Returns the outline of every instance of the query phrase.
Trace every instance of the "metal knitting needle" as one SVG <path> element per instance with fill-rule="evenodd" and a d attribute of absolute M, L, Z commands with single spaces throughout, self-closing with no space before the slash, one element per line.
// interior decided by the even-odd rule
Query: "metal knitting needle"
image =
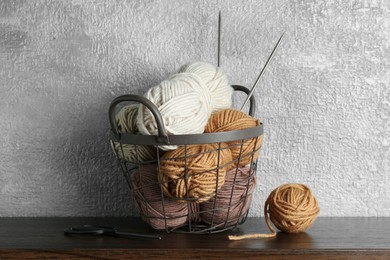
<path fill-rule="evenodd" d="M 218 40 L 217 57 L 217 66 L 220 67 L 220 53 L 221 37 L 221 11 L 219 11 L 218 26 Z"/>
<path fill-rule="evenodd" d="M 273 50 L 265 64 L 259 75 L 252 88 L 245 101 L 240 110 L 241 112 L 249 100 L 253 93 L 257 85 L 263 74 L 269 63 L 273 57 L 283 38 L 286 32 L 283 32 L 283 33 L 279 39 Z"/>

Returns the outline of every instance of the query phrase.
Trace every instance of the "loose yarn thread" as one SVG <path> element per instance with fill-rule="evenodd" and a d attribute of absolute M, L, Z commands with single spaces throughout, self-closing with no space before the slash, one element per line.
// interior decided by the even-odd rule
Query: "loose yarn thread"
<path fill-rule="evenodd" d="M 232 165 L 231 163 L 232 159 L 231 152 L 225 143 L 215 144 L 191 145 L 179 147 L 177 150 L 167 152 L 160 158 L 160 177 L 164 194 L 171 197 L 185 199 L 192 199 L 199 203 L 207 200 L 214 196 L 216 191 L 224 184 L 226 172 Z"/>
<path fill-rule="evenodd" d="M 216 132 L 220 132 L 238 130 L 254 127 L 260 124 L 259 120 L 244 113 L 240 111 L 233 109 L 225 109 L 213 113 L 210 117 L 207 124 L 205 128 L 206 133 Z M 237 141 L 227 142 L 228 145 L 232 153 L 232 155 L 235 165 L 239 164 L 239 167 L 243 167 L 248 164 L 257 159 L 260 153 L 260 148 L 263 142 L 263 135 L 243 141 Z"/>
<path fill-rule="evenodd" d="M 214 65 L 204 62 L 196 62 L 188 64 L 181 67 L 178 72 L 181 73 L 192 73 L 198 75 L 205 84 L 207 88 L 210 93 L 211 101 L 211 108 L 212 112 L 219 110 L 224 109 L 231 107 L 232 103 L 232 96 L 234 91 L 228 80 L 226 76 L 222 71 L 220 67 L 215 67 Z"/>
<path fill-rule="evenodd" d="M 150 146 L 142 145 L 126 144 L 122 144 L 118 142 L 111 142 L 111 146 L 114 152 L 117 154 L 119 158 L 128 162 L 135 163 L 139 163 L 147 161 L 152 161 L 156 159 L 157 155 L 156 149 Z M 132 104 L 124 107 L 117 113 L 116 117 L 116 121 L 118 128 L 118 133 L 128 133 L 135 134 L 139 133 L 136 122 L 136 118 L 139 106 L 138 104 Z"/>
<path fill-rule="evenodd" d="M 243 168 L 235 168 L 227 172 L 224 185 L 218 191 L 216 196 L 207 201 L 200 204 L 200 214 L 201 218 L 205 223 L 220 226 L 229 226 L 240 223 L 245 217 L 250 207 L 252 196 L 256 182 L 255 172 L 248 167 Z"/>
<path fill-rule="evenodd" d="M 158 85 L 148 90 L 144 96 L 156 105 L 161 114 L 167 133 L 176 135 L 187 134 L 198 134 L 204 132 L 204 128 L 212 111 L 211 108 L 210 94 L 200 77 L 192 73 L 179 73 L 171 76 L 167 79 L 163 81 Z M 154 116 L 146 106 L 140 105 L 137 117 L 137 125 L 141 133 L 147 135 L 156 135 L 158 131 L 157 125 Z M 174 145 L 165 145 L 160 148 L 166 150 L 173 150 L 178 147 Z"/>
<path fill-rule="evenodd" d="M 278 187 L 271 192 L 266 201 L 264 208 L 264 213 L 266 222 L 271 234 L 252 234 L 237 236 L 229 236 L 229 240 L 237 240 L 257 238 L 268 238 L 276 236 L 276 231 L 271 225 L 270 221 L 281 231 L 289 233 L 298 233 L 303 232 L 309 228 L 314 222 L 319 212 L 319 207 L 316 199 L 309 188 L 303 184 L 286 184 Z"/>

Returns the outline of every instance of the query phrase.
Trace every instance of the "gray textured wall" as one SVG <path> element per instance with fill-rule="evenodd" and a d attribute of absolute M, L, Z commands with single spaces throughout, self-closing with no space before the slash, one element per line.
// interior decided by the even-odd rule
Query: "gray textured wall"
<path fill-rule="evenodd" d="M 166 0 L 161 1 L 16 1 L 0 0 L 0 216 L 79 216 L 128 215 L 135 214 L 127 187 L 109 147 L 107 111 L 110 101 L 118 95 L 129 93 L 142 94 L 187 62 L 199 60 L 212 62 L 216 60 L 216 25 L 218 9 L 223 12 L 222 66 L 232 83 L 251 86 L 280 34 L 286 29 L 287 36 L 255 94 L 258 101 L 258 116 L 265 124 L 265 140 L 258 175 L 258 184 L 250 215 L 261 215 L 263 203 L 271 190 L 282 183 L 293 182 L 306 183 L 312 188 L 320 203 L 322 216 L 390 216 L 390 132 L 390 47 L 390 0 L 343 0 L 203 1 Z M 237 106 L 244 100 L 239 96 L 234 99 Z"/>

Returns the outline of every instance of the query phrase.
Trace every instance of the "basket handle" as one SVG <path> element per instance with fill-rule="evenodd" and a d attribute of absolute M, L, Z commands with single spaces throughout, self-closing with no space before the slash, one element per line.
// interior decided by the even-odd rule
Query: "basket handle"
<path fill-rule="evenodd" d="M 157 141 L 158 143 L 169 144 L 169 139 L 165 127 L 163 123 L 163 119 L 157 107 L 151 101 L 146 98 L 142 96 L 134 95 L 121 95 L 113 100 L 110 105 L 109 110 L 109 118 L 111 129 L 115 135 L 119 140 L 120 134 L 118 131 L 118 127 L 115 120 L 116 114 L 116 107 L 119 103 L 132 101 L 140 103 L 146 106 L 152 113 L 156 121 L 157 125 L 158 132 Z"/>
<path fill-rule="evenodd" d="M 250 98 L 249 115 L 253 117 L 254 117 L 256 110 L 256 104 L 254 96 L 252 95 Z M 241 91 L 249 95 L 250 91 L 250 90 L 243 86 L 239 85 L 232 85 L 233 89 L 236 91 Z"/>
<path fill-rule="evenodd" d="M 119 103 L 126 102 L 130 102 L 132 101 L 140 103 L 146 106 L 152 113 L 156 121 L 158 131 L 157 142 L 163 144 L 169 144 L 169 139 L 165 127 L 163 123 L 163 119 L 157 107 L 151 101 L 146 98 L 142 96 L 136 95 L 121 95 L 113 100 L 110 105 L 109 110 L 109 118 L 111 129 L 114 134 L 119 140 L 120 134 L 118 131 L 118 127 L 115 120 L 116 114 L 116 107 Z M 256 106 L 255 99 L 252 95 L 250 99 L 249 115 L 254 117 Z M 231 85 L 235 91 L 241 91 L 249 95 L 250 90 L 243 86 L 239 85 Z"/>

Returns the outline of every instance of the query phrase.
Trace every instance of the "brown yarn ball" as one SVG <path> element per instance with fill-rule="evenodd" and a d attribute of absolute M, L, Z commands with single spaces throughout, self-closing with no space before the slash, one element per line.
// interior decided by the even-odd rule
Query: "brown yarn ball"
<path fill-rule="evenodd" d="M 220 132 L 238 130 L 254 127 L 260 124 L 259 120 L 248 115 L 240 111 L 233 109 L 224 109 L 216 112 L 211 115 L 207 124 L 205 128 L 205 133 Z M 227 143 L 230 148 L 235 165 L 237 165 L 239 159 L 239 167 L 243 167 L 248 164 L 252 162 L 252 153 L 254 152 L 253 156 L 253 160 L 257 159 L 260 153 L 260 148 L 263 142 L 263 134 L 257 138 L 253 138 L 243 141 L 245 142 L 237 141 L 233 141 Z M 254 153 L 255 147 L 256 144 L 256 150 Z M 240 148 L 242 143 L 242 149 Z"/>
<path fill-rule="evenodd" d="M 248 167 L 243 168 L 235 168 L 227 172 L 225 179 L 225 183 L 217 193 L 215 197 L 206 202 L 200 203 L 200 211 L 201 219 L 206 223 L 220 226 L 222 229 L 223 225 L 229 226 L 239 224 L 245 217 L 250 207 L 252 196 L 256 182 L 255 172 Z"/>
<path fill-rule="evenodd" d="M 162 181 L 163 191 L 165 195 L 177 198 L 188 199 L 198 202 L 206 201 L 215 195 L 216 189 L 221 187 L 224 183 L 226 173 L 228 165 L 231 165 L 232 158 L 230 149 L 228 149 L 226 144 L 221 143 L 219 150 L 219 144 L 207 144 L 182 146 L 175 150 L 167 152 L 160 158 L 160 177 Z"/>
<path fill-rule="evenodd" d="M 265 203 L 264 212 L 267 223 L 270 227 L 268 220 L 267 212 L 271 221 L 279 230 L 290 233 L 296 233 L 303 232 L 313 224 L 319 212 L 319 207 L 316 199 L 309 188 L 302 184 L 286 184 L 280 186 L 271 192 Z"/>
<path fill-rule="evenodd" d="M 131 181 L 133 196 L 135 200 L 135 204 L 140 213 L 140 215 L 144 221 L 148 223 L 153 228 L 159 230 L 167 228 L 174 228 L 186 225 L 190 215 L 192 221 L 199 221 L 199 207 L 197 203 L 187 203 L 162 196 L 161 189 L 157 177 L 157 171 L 158 167 L 155 163 L 151 165 L 141 165 L 139 169 L 133 173 Z"/>
<path fill-rule="evenodd" d="M 111 146 L 113 150 L 118 156 L 119 158 L 128 162 L 134 163 L 138 163 L 155 160 L 157 156 L 157 149 L 151 146 L 128 144 L 122 144 L 122 145 L 118 142 L 111 142 Z M 122 108 L 116 116 L 116 121 L 118 128 L 118 133 L 124 133 L 139 134 L 136 122 L 137 115 L 139 104 L 132 104 Z"/>

